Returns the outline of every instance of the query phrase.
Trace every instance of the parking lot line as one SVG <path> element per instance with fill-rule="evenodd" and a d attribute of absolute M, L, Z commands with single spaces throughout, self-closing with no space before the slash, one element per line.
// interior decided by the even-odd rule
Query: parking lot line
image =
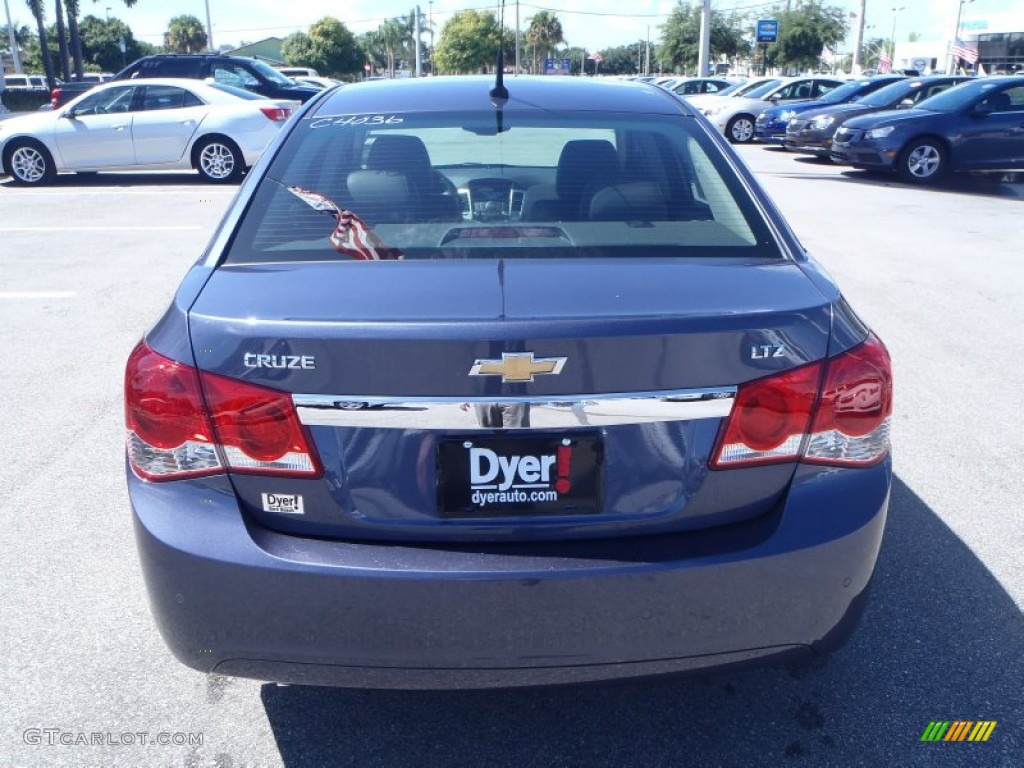
<path fill-rule="evenodd" d="M 70 291 L 0 291 L 0 300 L 5 299 L 39 299 L 70 298 L 76 296 L 78 292 Z"/>

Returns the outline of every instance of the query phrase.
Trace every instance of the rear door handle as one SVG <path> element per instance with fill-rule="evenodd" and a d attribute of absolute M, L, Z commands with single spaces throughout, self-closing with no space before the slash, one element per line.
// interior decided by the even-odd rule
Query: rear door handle
<path fill-rule="evenodd" d="M 125 130 L 128 126 L 125 124 L 120 124 L 122 125 L 116 125 L 112 126 L 113 130 L 121 131 Z"/>

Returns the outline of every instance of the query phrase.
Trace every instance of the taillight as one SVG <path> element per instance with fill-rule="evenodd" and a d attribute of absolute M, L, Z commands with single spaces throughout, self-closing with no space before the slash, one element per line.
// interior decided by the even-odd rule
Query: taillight
<path fill-rule="evenodd" d="M 279 107 L 269 107 L 266 106 L 260 107 L 260 111 L 269 119 L 276 122 L 281 121 L 286 121 L 290 116 L 292 112 L 290 109 Z"/>
<path fill-rule="evenodd" d="M 61 88 L 57 87 L 51 91 L 51 104 L 54 109 L 57 109 L 60 103 L 60 99 L 62 92 Z"/>
<path fill-rule="evenodd" d="M 719 468 L 790 461 L 799 457 L 803 439 L 809 426 L 821 376 L 821 363 L 816 363 L 742 385 L 739 389 L 734 406 L 721 434 L 712 467 Z"/>
<path fill-rule="evenodd" d="M 202 372 L 201 378 L 213 421 L 218 443 L 222 449 L 228 468 L 236 472 L 303 476 L 320 476 L 320 467 L 315 453 L 311 448 L 306 432 L 299 420 L 290 395 L 279 391 L 213 374 Z"/>
<path fill-rule="evenodd" d="M 128 456 L 133 469 L 141 476 L 150 480 L 174 479 L 215 473 L 224 470 L 214 443 L 212 426 L 206 413 L 196 370 L 155 353 L 144 342 L 140 342 L 129 357 L 125 375 L 125 404 Z"/>
<path fill-rule="evenodd" d="M 855 466 L 872 464 L 882 459 L 889 451 L 889 430 L 892 407 L 892 380 L 890 359 L 884 346 L 873 334 L 863 343 L 831 359 L 744 384 L 739 389 L 733 410 L 721 429 L 711 463 L 711 468 L 720 469 L 796 460 L 822 464 Z"/>
<path fill-rule="evenodd" d="M 128 457 L 135 472 L 148 480 L 167 480 L 218 473 L 228 469 L 239 472 L 314 477 L 321 473 L 319 461 L 298 418 L 289 394 L 203 372 L 155 353 L 142 341 L 130 356 L 126 369 L 125 394 Z"/>
<path fill-rule="evenodd" d="M 821 396 L 805 452 L 805 461 L 817 463 L 851 465 L 864 465 L 874 463 L 886 455 L 890 446 L 889 438 L 893 396 L 893 387 L 890 358 L 883 343 L 872 335 L 863 343 L 829 361 Z"/>

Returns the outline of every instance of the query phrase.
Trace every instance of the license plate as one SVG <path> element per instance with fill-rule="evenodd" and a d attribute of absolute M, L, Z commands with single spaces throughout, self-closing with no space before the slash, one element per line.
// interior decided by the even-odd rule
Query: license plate
<path fill-rule="evenodd" d="M 445 518 L 586 515 L 600 513 L 603 463 L 603 442 L 600 434 L 502 436 L 483 436 L 478 433 L 467 437 L 440 441 L 437 455 L 438 512 Z"/>

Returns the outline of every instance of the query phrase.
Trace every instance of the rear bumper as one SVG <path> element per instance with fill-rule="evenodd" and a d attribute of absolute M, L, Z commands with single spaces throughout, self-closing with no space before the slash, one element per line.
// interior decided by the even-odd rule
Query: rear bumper
<path fill-rule="evenodd" d="M 164 639 L 178 660 L 198 670 L 287 682 L 382 688 L 473 688 L 570 683 L 709 669 L 736 663 L 829 650 L 842 642 L 854 628 L 875 563 L 886 516 L 891 470 L 888 460 L 875 468 L 856 470 L 799 469 L 788 497 L 775 512 L 753 521 L 708 532 L 614 540 L 468 546 L 406 546 L 314 540 L 274 533 L 247 523 L 225 478 L 152 485 L 129 476 L 137 539 L 153 612 Z"/>

